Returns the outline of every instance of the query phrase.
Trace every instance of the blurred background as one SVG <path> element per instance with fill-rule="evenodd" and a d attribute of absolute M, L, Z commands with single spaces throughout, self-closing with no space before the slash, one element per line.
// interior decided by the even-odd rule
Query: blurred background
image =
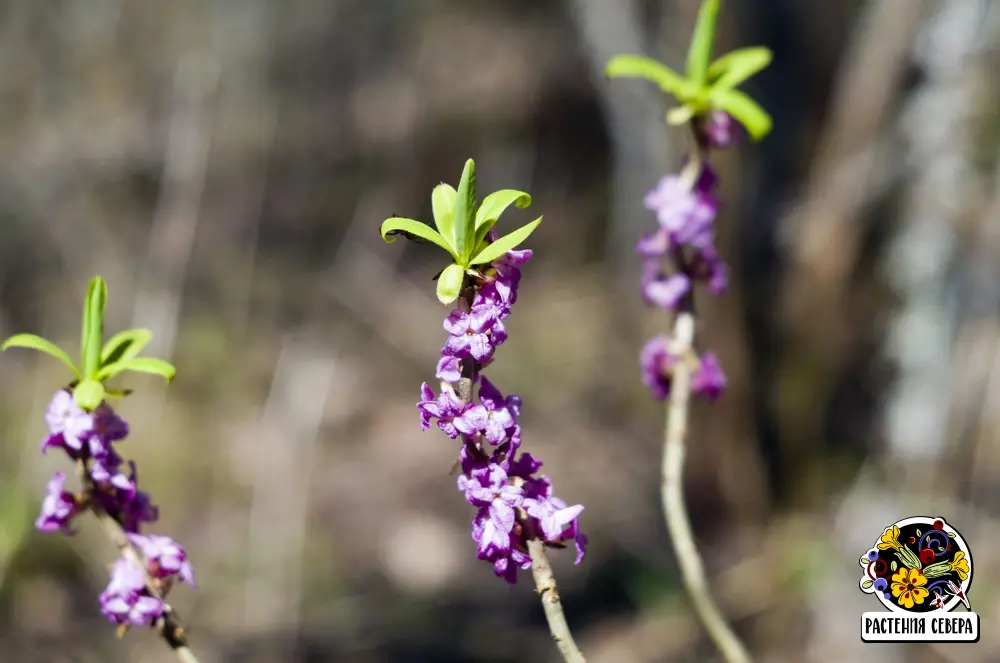
<path fill-rule="evenodd" d="M 501 231 L 544 214 L 504 343 L 489 374 L 502 390 L 522 395 L 525 448 L 543 459 L 561 497 L 584 505 L 590 556 L 576 568 L 570 551 L 551 554 L 570 623 L 591 662 L 717 661 L 682 592 L 658 502 L 662 412 L 639 385 L 637 355 L 643 341 L 668 323 L 639 304 L 635 238 L 655 223 L 641 197 L 663 174 L 677 169 L 689 137 L 661 122 L 669 101 L 647 82 L 604 80 L 602 65 L 615 52 L 645 53 L 680 69 L 698 5 L 695 0 L 401 0 L 156 2 L 24 0 L 0 2 L 0 335 L 32 331 L 75 348 L 86 281 L 99 273 L 109 282 L 108 329 L 144 326 L 156 332 L 149 353 L 175 362 L 179 378 L 168 388 L 152 377 L 128 376 L 135 393 L 119 406 L 133 429 L 120 451 L 140 464 L 142 484 L 162 510 L 154 530 L 185 544 L 198 574 L 199 590 L 180 587 L 171 595 L 203 663 L 538 662 L 557 660 L 529 574 L 511 588 L 474 557 L 469 508 L 448 473 L 458 449 L 435 429 L 421 434 L 415 404 L 445 336 L 431 278 L 445 263 L 433 246 L 381 242 L 377 226 L 392 214 L 431 220 L 430 191 L 440 181 L 456 183 L 467 156 L 477 160 L 481 192 L 514 187 L 534 194 L 532 209 L 507 212 Z M 688 501 L 716 595 L 760 662 L 987 662 L 1000 653 L 1000 448 L 1000 84 L 1000 3 L 990 0 L 729 0 L 724 7 L 717 52 L 759 43 L 774 50 L 774 64 L 743 87 L 773 114 L 776 128 L 765 141 L 715 156 L 723 181 L 719 247 L 732 266 L 732 287 L 718 299 L 700 298 L 699 346 L 719 353 L 731 385 L 719 404 L 694 406 L 687 476 Z M 38 454 L 47 402 L 67 377 L 58 361 L 20 350 L 0 356 L 0 662 L 169 662 L 174 658 L 150 631 L 131 632 L 119 643 L 97 606 L 115 551 L 91 521 L 73 539 L 33 531 L 46 480 L 66 460 Z M 892 521 L 915 515 L 943 516 L 965 536 L 976 556 L 971 601 L 982 620 L 979 645 L 871 645 L 859 641 L 860 612 L 882 609 L 858 590 L 859 558 Z"/>

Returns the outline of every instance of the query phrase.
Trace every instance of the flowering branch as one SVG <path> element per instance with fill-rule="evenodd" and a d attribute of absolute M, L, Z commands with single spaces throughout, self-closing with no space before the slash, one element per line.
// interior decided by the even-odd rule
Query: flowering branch
<path fill-rule="evenodd" d="M 433 189 L 432 202 L 436 231 L 421 222 L 395 217 L 384 221 L 380 234 L 389 242 L 391 234 L 436 244 L 447 251 L 454 261 L 437 276 L 437 296 L 444 305 L 456 302 L 457 307 L 445 318 L 444 327 L 449 334 L 435 373 L 441 388 L 437 396 L 426 382 L 421 386 L 420 425 L 426 431 L 433 423 L 450 438 L 461 442 L 457 467 L 462 469 L 456 486 L 478 511 L 470 526 L 479 559 L 493 563 L 495 574 L 514 584 L 519 570 L 531 568 L 553 638 L 567 663 L 586 662 L 570 634 L 546 553 L 546 548 L 564 548 L 570 540 L 576 545 L 576 565 L 583 560 L 587 538 L 578 527 L 583 505 L 570 506 L 555 496 L 549 477 L 535 475 L 543 464 L 528 453 L 519 453 L 523 435 L 517 422 L 522 400 L 511 393 L 505 397 L 481 372 L 492 363 L 495 349 L 508 338 L 504 322 L 516 300 L 521 276 L 520 267 L 532 257 L 531 250 L 515 250 L 539 223 L 539 219 L 501 238 L 493 227 L 501 213 L 512 204 L 527 208 L 531 200 L 527 193 L 509 190 L 492 193 L 477 205 L 474 162 L 468 160 L 457 190 L 444 183 Z"/>
<path fill-rule="evenodd" d="M 112 542 L 117 548 L 121 557 L 135 567 L 143 570 L 143 579 L 147 592 L 155 599 L 163 601 L 159 582 L 148 573 L 148 563 L 143 556 L 130 541 L 128 535 L 119 522 L 105 510 L 97 500 L 91 498 L 94 490 L 93 482 L 88 477 L 85 464 L 81 461 L 78 465 L 78 474 L 85 488 L 84 498 L 89 509 L 94 515 Z M 182 663 L 200 663 L 187 644 L 185 630 L 171 606 L 164 602 L 162 615 L 156 619 L 153 626 Z"/>
<path fill-rule="evenodd" d="M 715 194 L 718 178 L 707 163 L 709 149 L 730 147 L 738 140 L 741 128 L 756 140 L 770 132 L 771 118 L 758 104 L 734 87 L 768 65 L 772 56 L 767 49 L 758 47 L 737 49 L 711 62 L 716 20 L 721 0 L 703 0 L 688 55 L 686 76 L 645 56 L 618 55 L 607 64 L 609 77 L 640 77 L 655 83 L 681 103 L 666 114 L 668 124 L 691 126 L 695 146 L 680 176 L 666 175 L 645 198 L 645 207 L 656 213 L 659 229 L 639 239 L 636 252 L 644 259 L 641 292 L 647 304 L 676 312 L 672 336 L 656 336 L 643 347 L 640 357 L 643 381 L 657 400 L 667 400 L 661 484 L 661 496 L 666 522 L 686 590 L 703 625 L 727 663 L 750 663 L 749 654 L 726 620 L 710 594 L 702 560 L 696 548 L 683 493 L 683 473 L 690 396 L 702 395 L 715 402 L 727 384 L 714 353 L 697 353 L 695 345 L 694 286 L 703 282 L 711 294 L 720 294 L 728 283 L 728 269 L 715 248 L 714 222 L 720 204 Z"/>
<path fill-rule="evenodd" d="M 119 638 L 133 626 L 153 626 L 182 663 L 199 663 L 187 644 L 184 629 L 165 598 L 177 580 L 195 586 L 193 570 L 183 548 L 169 537 L 140 534 L 141 524 L 155 522 L 160 514 L 147 493 L 138 488 L 136 464 L 120 457 L 114 444 L 128 438 L 129 426 L 110 406 L 104 397 L 127 395 L 127 390 L 108 389 L 104 382 L 121 373 L 129 371 L 160 375 L 170 381 L 174 375 L 174 367 L 163 360 L 137 356 L 152 337 L 148 330 L 135 329 L 119 332 L 104 343 L 104 312 L 107 292 L 104 280 L 96 276 L 90 283 L 84 304 L 80 365 L 76 365 L 65 351 L 46 339 L 30 334 L 17 334 L 0 345 L 0 351 L 12 347 L 34 349 L 59 359 L 71 370 L 76 380 L 56 392 L 45 416 L 49 434 L 40 446 L 43 453 L 52 448 L 60 449 L 76 466 L 82 492 L 75 494 L 65 489 L 66 474 L 58 471 L 49 482 L 35 526 L 39 531 L 75 534 L 71 524 L 82 511 L 91 511 L 119 550 L 120 557 L 112 567 L 110 582 L 100 596 L 101 612 L 118 627 Z"/>

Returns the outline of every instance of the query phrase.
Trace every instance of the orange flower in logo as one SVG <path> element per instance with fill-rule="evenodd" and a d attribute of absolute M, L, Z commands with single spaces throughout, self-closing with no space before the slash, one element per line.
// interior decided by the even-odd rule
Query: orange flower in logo
<path fill-rule="evenodd" d="M 913 569 L 902 567 L 897 573 L 893 575 L 891 588 L 893 596 L 897 599 L 898 604 L 907 609 L 912 609 L 915 604 L 922 604 L 925 598 L 929 596 L 929 591 L 923 586 L 927 584 L 927 579 L 919 569 Z"/>

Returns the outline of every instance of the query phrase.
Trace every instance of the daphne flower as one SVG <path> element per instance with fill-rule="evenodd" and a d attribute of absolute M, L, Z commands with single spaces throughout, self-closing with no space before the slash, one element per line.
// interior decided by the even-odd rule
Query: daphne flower
<path fill-rule="evenodd" d="M 47 494 L 42 503 L 41 511 L 35 523 L 37 530 L 44 532 L 50 532 L 61 531 L 67 534 L 75 533 L 69 528 L 69 523 L 79 512 L 79 506 L 74 496 L 69 492 L 65 490 L 65 483 L 66 477 L 65 473 L 60 472 L 53 475 L 47 485 Z"/>
<path fill-rule="evenodd" d="M 188 560 L 184 549 L 170 537 L 154 535 L 145 536 L 137 534 L 131 534 L 127 536 L 134 545 L 140 549 L 148 564 L 148 571 L 153 578 L 166 578 L 176 575 L 183 581 L 195 587 L 193 568 Z"/>
<path fill-rule="evenodd" d="M 500 444 L 507 436 L 507 431 L 515 426 L 520 403 L 520 399 L 514 394 L 504 399 L 500 392 L 483 376 L 479 393 L 481 403 L 473 406 L 464 411 L 461 416 L 454 419 L 454 426 L 462 433 L 468 436 L 473 436 L 478 432 L 483 432 L 487 440 L 494 445 Z"/>
<path fill-rule="evenodd" d="M 94 425 L 93 416 L 85 411 L 77 405 L 72 395 L 65 390 L 59 390 L 52 399 L 45 417 L 51 435 L 42 445 L 43 450 L 49 446 L 64 446 L 69 449 L 76 451 L 81 449 L 84 441 L 89 435 Z"/>

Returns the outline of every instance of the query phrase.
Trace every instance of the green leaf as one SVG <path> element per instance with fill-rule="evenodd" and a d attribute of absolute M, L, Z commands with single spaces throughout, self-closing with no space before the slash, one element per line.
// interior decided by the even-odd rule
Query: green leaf
<path fill-rule="evenodd" d="M 685 104 L 674 108 L 667 112 L 666 116 L 666 120 L 668 124 L 676 126 L 682 125 L 688 122 L 695 114 L 695 107 Z"/>
<path fill-rule="evenodd" d="M 176 371 L 175 367 L 170 363 L 160 359 L 148 357 L 134 357 L 103 366 L 96 376 L 98 380 L 107 380 L 124 371 L 131 371 L 158 375 L 165 378 L 168 383 L 173 381 Z"/>
<path fill-rule="evenodd" d="M 106 283 L 102 277 L 96 276 L 90 282 L 85 299 L 83 317 L 83 326 L 81 338 L 81 368 L 84 376 L 89 377 L 93 376 L 100 364 L 100 358 L 103 341 L 104 315 L 107 293 Z"/>
<path fill-rule="evenodd" d="M 474 254 L 481 250 L 481 246 L 486 236 L 504 210 L 512 204 L 519 208 L 525 208 L 531 205 L 531 196 L 527 193 L 514 190 L 503 190 L 488 195 L 483 201 L 476 214 L 476 236 L 473 250 Z"/>
<path fill-rule="evenodd" d="M 476 181 L 475 164 L 472 159 L 468 159 L 465 164 L 459 185 L 456 194 L 454 210 L 454 240 L 455 248 L 458 254 L 458 262 L 464 265 L 468 265 L 468 258 L 474 248 L 476 200 Z"/>
<path fill-rule="evenodd" d="M 73 393 L 74 399 L 78 406 L 87 411 L 91 411 L 98 407 L 103 400 L 105 391 L 103 385 L 100 381 L 93 379 L 84 379 L 74 388 Z"/>
<path fill-rule="evenodd" d="M 455 249 L 454 224 L 454 207 L 457 193 L 454 188 L 445 183 L 441 183 L 432 190 L 432 207 L 436 228 L 442 237 Z"/>
<path fill-rule="evenodd" d="M 641 78 L 656 84 L 661 90 L 682 100 L 686 99 L 693 95 L 696 88 L 691 82 L 678 73 L 667 66 L 651 58 L 638 55 L 623 54 L 615 56 L 606 64 L 605 73 L 610 78 Z"/>
<path fill-rule="evenodd" d="M 866 590 L 870 588 L 874 585 L 874 581 L 873 581 L 869 579 L 865 580 L 861 587 Z"/>
<path fill-rule="evenodd" d="M 954 533 L 956 532 L 948 531 L 947 534 L 950 538 L 955 538 L 956 534 Z"/>
<path fill-rule="evenodd" d="M 500 190 L 485 197 L 476 214 L 476 226 L 477 230 L 483 225 L 491 222 L 495 222 L 512 203 L 518 208 L 526 208 L 531 205 L 532 199 L 528 193 L 515 190 Z"/>
<path fill-rule="evenodd" d="M 444 304 L 449 304 L 455 301 L 459 296 L 464 279 L 465 270 L 460 264 L 451 264 L 442 272 L 437 281 L 437 298 Z"/>
<path fill-rule="evenodd" d="M 116 333 L 105 343 L 101 351 L 100 365 L 104 366 L 124 359 L 128 359 L 137 356 L 152 339 L 152 332 L 147 329 L 131 329 Z"/>
<path fill-rule="evenodd" d="M 438 232 L 421 222 L 412 219 L 400 217 L 392 217 L 384 221 L 380 228 L 380 232 L 384 241 L 391 243 L 395 241 L 395 235 L 402 235 L 408 237 L 417 237 L 434 243 L 444 249 L 456 259 L 458 259 L 456 252 L 450 247 L 448 243 Z"/>
<path fill-rule="evenodd" d="M 922 530 L 918 529 L 916 531 L 916 535 L 918 538 L 921 534 L 921 531 Z"/>
<path fill-rule="evenodd" d="M 730 89 L 726 90 L 714 91 L 710 98 L 714 106 L 727 112 L 743 125 L 753 139 L 759 140 L 770 132 L 772 125 L 771 117 L 761 106 L 746 94 L 738 90 Z"/>
<path fill-rule="evenodd" d="M 83 378 L 80 372 L 67 353 L 50 341 L 34 334 L 16 334 L 7 339 L 0 347 L 0 351 L 5 351 L 9 348 L 20 348 L 31 349 L 45 353 L 60 360 L 73 372 L 77 379 Z"/>
<path fill-rule="evenodd" d="M 897 562 L 894 559 L 890 564 L 890 569 L 893 573 L 897 570 L 898 566 Z"/>
<path fill-rule="evenodd" d="M 708 68 L 707 76 L 714 90 L 730 89 L 740 84 L 765 68 L 771 63 L 773 56 L 772 52 L 767 47 L 747 47 L 732 51 L 716 59 Z"/>
<path fill-rule="evenodd" d="M 488 245 L 470 260 L 470 265 L 489 263 L 516 247 L 526 240 L 542 221 L 541 217 Z"/>
<path fill-rule="evenodd" d="M 707 81 L 707 73 L 713 49 L 716 29 L 717 18 L 720 7 L 720 0 L 703 0 L 699 10 L 697 21 L 687 57 L 687 77 L 698 86 L 703 86 Z"/>

